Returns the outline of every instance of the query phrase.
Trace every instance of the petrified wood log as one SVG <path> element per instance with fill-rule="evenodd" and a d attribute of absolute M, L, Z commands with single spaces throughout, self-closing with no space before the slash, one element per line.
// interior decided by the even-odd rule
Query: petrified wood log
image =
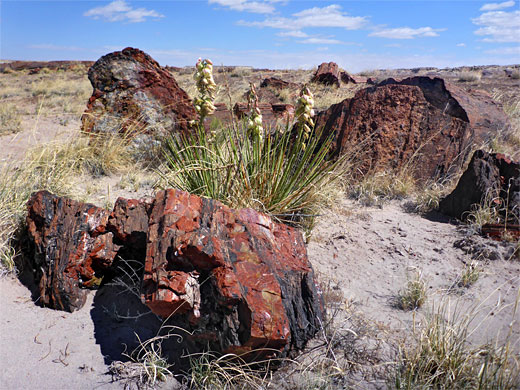
<path fill-rule="evenodd" d="M 322 317 L 322 302 L 315 285 L 312 268 L 307 258 L 305 246 L 301 234 L 296 230 L 285 225 L 275 223 L 268 217 L 250 209 L 233 210 L 216 201 L 199 197 L 177 190 L 167 190 L 158 193 L 150 214 L 143 292 L 143 299 L 152 310 L 163 317 L 180 314 L 187 317 L 194 331 L 193 339 L 202 343 L 209 343 L 212 349 L 225 352 L 242 353 L 261 348 L 275 349 L 282 352 L 303 347 L 319 328 L 319 322 Z"/>
<path fill-rule="evenodd" d="M 105 231 L 110 213 L 105 209 L 64 198 L 58 197 L 46 191 L 41 191 L 33 194 L 28 203 L 27 227 L 36 279 L 39 283 L 40 299 L 42 304 L 53 308 L 71 312 L 82 307 L 85 303 L 87 291 L 79 287 L 90 287 L 94 284 L 98 284 L 103 272 L 111 266 L 119 248 L 113 241 L 113 233 Z"/>
<path fill-rule="evenodd" d="M 93 280 L 98 281 L 106 273 L 118 254 L 145 263 L 142 285 L 142 300 L 156 314 L 190 331 L 192 342 L 201 349 L 209 347 L 214 351 L 240 353 L 256 352 L 248 358 L 253 359 L 279 352 L 283 354 L 303 348 L 319 329 L 323 314 L 322 299 L 317 289 L 301 233 L 283 224 L 274 223 L 269 217 L 250 209 L 233 210 L 214 200 L 202 198 L 177 190 L 160 191 L 153 200 L 118 199 L 112 213 L 97 207 L 57 197 L 45 191 L 34 193 L 29 202 L 27 220 L 33 259 L 43 303 L 53 308 L 72 311 L 81 307 L 85 301 L 85 287 Z"/>

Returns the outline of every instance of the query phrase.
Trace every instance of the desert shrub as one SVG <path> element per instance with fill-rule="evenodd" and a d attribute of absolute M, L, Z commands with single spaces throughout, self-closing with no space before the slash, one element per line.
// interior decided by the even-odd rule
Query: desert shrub
<path fill-rule="evenodd" d="M 475 82 L 480 80 L 481 78 L 481 73 L 476 71 L 464 71 L 460 73 L 459 72 L 459 76 L 458 81 L 463 82 Z"/>
<path fill-rule="evenodd" d="M 218 357 L 209 352 L 205 352 L 198 354 L 189 356 L 191 369 L 189 380 L 189 388 L 199 390 L 229 390 L 240 389 L 261 390 L 266 388 L 269 383 L 268 379 L 269 373 L 269 362 L 260 363 L 248 363 L 239 356 L 234 354 L 227 354 Z"/>
<path fill-rule="evenodd" d="M 415 181 L 411 175 L 406 172 L 406 169 L 399 172 L 370 172 L 366 174 L 359 180 L 353 181 L 348 191 L 351 198 L 356 200 L 366 206 L 380 205 L 389 200 L 394 199 L 401 199 L 411 194 L 415 188 Z"/>
<path fill-rule="evenodd" d="M 198 135 L 168 139 L 164 151 L 166 165 L 162 171 L 163 185 L 176 187 L 194 194 L 219 200 L 228 206 L 236 208 L 249 207 L 268 214 L 281 221 L 309 227 L 323 200 L 322 195 L 327 187 L 338 180 L 340 167 L 344 160 L 330 161 L 326 159 L 332 138 L 320 143 L 320 137 L 313 132 L 305 143 L 307 147 L 301 148 L 306 133 L 301 128 L 295 136 L 290 131 L 269 133 L 263 137 L 247 136 L 245 129 L 240 132 L 228 127 L 222 129 L 216 138 L 209 140 L 204 130 L 199 130 Z"/>
<path fill-rule="evenodd" d="M 420 308 L 425 302 L 427 298 L 427 292 L 426 283 L 424 280 L 420 271 L 417 271 L 412 279 L 409 278 L 405 287 L 399 293 L 397 297 L 397 305 L 400 309 L 405 310 L 414 310 Z"/>
<path fill-rule="evenodd" d="M 520 384 L 520 363 L 512 351 L 512 329 L 518 320 L 516 316 L 518 301 L 518 297 L 513 310 L 513 318 L 508 336 L 502 346 L 490 344 L 482 345 L 472 348 L 467 337 L 479 327 L 473 327 L 472 323 L 476 313 L 472 309 L 464 315 L 456 307 L 450 314 L 450 306 L 446 303 L 442 303 L 437 308 L 433 308 L 426 316 L 424 325 L 418 333 L 414 342 L 410 345 L 401 347 L 398 356 L 396 369 L 389 387 L 399 389 L 517 389 Z"/>
<path fill-rule="evenodd" d="M 459 278 L 458 285 L 462 287 L 468 288 L 469 287 L 478 281 L 479 277 L 480 277 L 481 269 L 476 261 L 472 261 L 470 264 L 466 264 Z"/>
<path fill-rule="evenodd" d="M 6 134 L 19 132 L 21 129 L 21 118 L 14 104 L 7 103 L 3 103 L 0 107 L 0 136 Z"/>

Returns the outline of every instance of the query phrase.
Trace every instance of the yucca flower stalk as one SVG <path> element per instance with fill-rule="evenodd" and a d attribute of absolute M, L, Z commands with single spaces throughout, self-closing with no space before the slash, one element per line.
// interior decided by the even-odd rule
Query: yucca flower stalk
<path fill-rule="evenodd" d="M 208 59 L 203 60 L 199 58 L 196 64 L 196 71 L 194 75 L 194 80 L 196 81 L 196 85 L 199 92 L 199 96 L 194 101 L 195 108 L 200 117 L 200 123 L 202 126 L 205 116 L 212 114 L 215 110 L 214 104 L 216 89 L 216 84 L 213 77 L 213 63 Z"/>
<path fill-rule="evenodd" d="M 258 106 L 258 98 L 255 87 L 253 83 L 250 83 L 250 90 L 248 96 L 248 106 L 249 114 L 247 122 L 247 129 L 249 134 L 256 137 L 263 138 L 263 134 L 264 130 L 262 124 L 262 117 L 261 112 Z"/>
<path fill-rule="evenodd" d="M 297 102 L 296 113 L 297 128 L 302 130 L 303 134 L 302 146 L 305 150 L 305 146 L 314 126 L 314 99 L 312 94 L 309 88 L 305 84 L 300 92 L 300 96 Z"/>

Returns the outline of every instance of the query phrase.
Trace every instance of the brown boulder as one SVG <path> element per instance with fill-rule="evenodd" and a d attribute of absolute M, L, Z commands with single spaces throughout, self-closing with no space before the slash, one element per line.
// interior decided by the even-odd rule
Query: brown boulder
<path fill-rule="evenodd" d="M 315 284 L 311 266 L 307 259 L 305 246 L 301 234 L 286 225 L 275 223 L 268 217 L 250 209 L 233 210 L 214 200 L 202 198 L 177 190 L 166 190 L 158 193 L 150 214 L 145 271 L 143 283 L 143 300 L 157 314 L 163 317 L 179 314 L 188 319 L 193 332 L 192 340 L 201 345 L 209 343 L 212 350 L 235 353 L 244 353 L 260 348 L 273 349 L 282 352 L 302 348 L 318 329 L 322 314 L 322 303 Z M 265 351 L 262 356 L 273 352 Z"/>
<path fill-rule="evenodd" d="M 491 95 L 484 91 L 472 89 L 465 90 L 438 77 L 415 76 L 399 81 L 392 79 L 385 80 L 380 85 L 390 84 L 411 85 L 419 87 L 423 93 L 428 102 L 444 112 L 450 115 L 461 119 L 469 124 L 476 140 L 480 141 L 484 141 L 496 135 L 497 132 L 509 129 L 509 121 L 499 102 L 494 101 Z"/>
<path fill-rule="evenodd" d="M 333 62 L 323 63 L 319 66 L 311 80 L 313 82 L 319 83 L 327 85 L 334 85 L 339 87 L 340 83 L 339 81 L 340 79 L 339 68 L 337 64 Z"/>
<path fill-rule="evenodd" d="M 100 58 L 90 69 L 88 75 L 94 90 L 92 95 L 87 104 L 87 109 L 82 117 L 82 129 L 87 132 L 102 133 L 135 131 L 162 136 L 176 132 L 188 133 L 191 129 L 190 121 L 197 119 L 197 115 L 190 99 L 186 92 L 181 89 L 170 72 L 164 69 L 152 58 L 147 54 L 138 49 L 126 48 L 126 49 L 108 54 Z"/>
<path fill-rule="evenodd" d="M 375 86 L 357 92 L 353 99 L 347 99 L 318 114 L 315 126 L 326 134 L 334 133 L 333 152 L 337 155 L 345 153 L 353 153 L 356 157 L 354 162 L 362 174 L 372 170 L 393 170 L 408 169 L 418 179 L 423 181 L 448 174 L 463 164 L 473 144 L 484 141 L 486 137 L 495 134 L 497 128 L 505 125 L 504 115 L 496 104 L 471 94 L 463 95 L 461 90 L 452 93 L 443 80 L 424 77 L 414 77 L 400 82 L 390 79 Z M 477 107 L 488 113 L 491 120 L 485 122 L 477 112 Z"/>
<path fill-rule="evenodd" d="M 491 154 L 478 149 L 473 155 L 468 167 L 461 177 L 455 189 L 445 198 L 440 202 L 439 209 L 441 213 L 463 220 L 467 218 L 475 205 L 483 204 L 492 205 L 500 209 L 503 217 L 508 219 L 507 223 L 519 225 L 520 221 L 520 162 L 513 161 L 502 154 Z"/>
<path fill-rule="evenodd" d="M 56 196 L 46 191 L 41 191 L 32 195 L 28 203 L 27 226 L 35 278 L 39 285 L 40 301 L 44 306 L 71 312 L 80 308 L 84 305 L 87 292 L 79 287 L 88 287 L 100 279 L 106 270 L 110 267 L 120 247 L 114 243 L 112 233 L 105 231 L 110 213 L 104 209 L 91 205 Z"/>
<path fill-rule="evenodd" d="M 297 89 L 301 86 L 300 85 L 295 83 L 285 81 L 278 78 L 270 77 L 268 77 L 263 80 L 260 85 L 261 88 L 265 88 L 269 87 L 277 90 L 288 89 Z"/>
<path fill-rule="evenodd" d="M 340 78 L 343 83 L 347 84 L 351 83 L 356 84 L 363 83 L 367 83 L 368 81 L 367 77 L 355 75 L 351 75 L 347 72 L 343 70 L 340 74 Z"/>

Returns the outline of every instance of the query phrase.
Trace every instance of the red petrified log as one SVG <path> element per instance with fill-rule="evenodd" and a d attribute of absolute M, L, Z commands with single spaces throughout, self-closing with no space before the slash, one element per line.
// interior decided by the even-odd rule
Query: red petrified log
<path fill-rule="evenodd" d="M 202 198 L 177 190 L 167 190 L 158 193 L 150 214 L 143 292 L 143 299 L 152 310 L 163 317 L 171 315 L 187 313 L 195 331 L 194 340 L 212 340 L 212 347 L 218 351 L 240 353 L 259 348 L 268 348 L 283 351 L 293 348 L 301 348 L 318 329 L 321 316 L 321 302 L 315 286 L 311 267 L 307 259 L 305 247 L 301 234 L 286 225 L 274 223 L 269 217 L 249 209 L 233 210 L 216 201 Z"/>
<path fill-rule="evenodd" d="M 79 288 L 84 284 L 88 285 L 91 280 L 102 276 L 103 272 L 111 265 L 117 253 L 119 246 L 113 243 L 113 234 L 105 230 L 110 213 L 104 209 L 64 198 L 57 197 L 46 191 L 41 191 L 34 194 L 28 202 L 28 210 L 27 223 L 36 276 L 41 296 L 40 300 L 46 306 L 71 312 L 82 307 L 86 299 L 86 291 Z"/>

